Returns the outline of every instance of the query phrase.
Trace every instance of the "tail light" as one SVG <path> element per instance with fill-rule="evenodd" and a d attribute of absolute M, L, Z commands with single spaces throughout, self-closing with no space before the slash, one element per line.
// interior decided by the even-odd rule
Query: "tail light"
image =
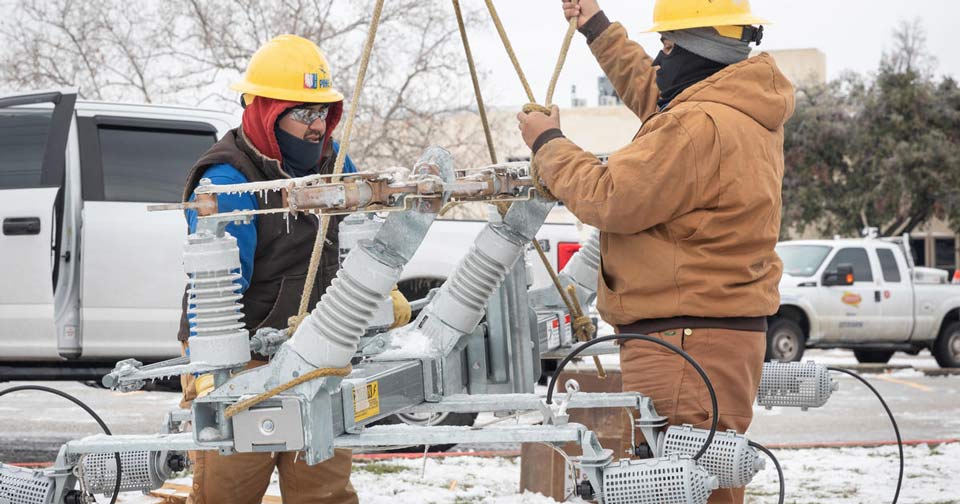
<path fill-rule="evenodd" d="M 560 242 L 557 247 L 557 271 L 562 270 L 571 258 L 581 247 L 580 242 Z"/>

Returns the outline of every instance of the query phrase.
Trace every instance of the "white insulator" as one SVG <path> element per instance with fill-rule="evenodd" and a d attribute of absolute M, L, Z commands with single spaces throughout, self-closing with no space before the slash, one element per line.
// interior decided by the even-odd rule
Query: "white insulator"
<path fill-rule="evenodd" d="M 33 470 L 0 464 L 0 503 L 7 504 L 49 504 L 53 502 L 56 488 L 54 478 L 40 470 Z"/>
<path fill-rule="evenodd" d="M 560 274 L 569 277 L 576 282 L 578 290 L 583 294 L 596 292 L 597 288 L 598 272 L 600 268 L 600 234 L 599 230 L 594 229 L 586 240 L 581 244 L 581 248 L 574 254 L 564 267 Z"/>
<path fill-rule="evenodd" d="M 718 486 L 718 479 L 690 458 L 673 455 L 668 457 L 636 460 L 623 459 L 612 463 L 603 469 L 603 502 L 607 504 L 706 504 L 710 495 Z"/>
<path fill-rule="evenodd" d="M 434 311 L 441 320 L 462 332 L 470 332 L 482 318 L 489 299 L 521 254 L 523 243 L 517 243 L 506 238 L 489 226 L 482 230 L 468 254 L 463 258 L 451 277 L 442 287 L 434 302 Z"/>
<path fill-rule="evenodd" d="M 716 432 L 711 444 L 699 461 L 710 474 L 717 476 L 720 488 L 739 488 L 748 485 L 759 470 L 764 469 L 765 461 L 749 443 L 748 438 L 731 430 L 726 432 Z M 709 434 L 709 430 L 697 429 L 689 425 L 669 427 L 660 443 L 660 456 L 669 455 L 678 455 L 692 457 L 698 453 Z"/>
<path fill-rule="evenodd" d="M 830 377 L 829 371 L 825 366 L 812 361 L 783 363 L 774 361 L 763 364 L 760 384 L 757 397 L 757 404 L 769 408 L 776 406 L 783 407 L 815 408 L 823 406 L 838 387 L 838 383 Z"/>
<path fill-rule="evenodd" d="M 244 316 L 242 309 L 239 278 L 241 274 L 233 272 L 240 268 L 239 253 L 235 238 L 226 233 L 220 237 L 207 233 L 189 235 L 184 254 L 184 268 L 190 278 L 187 293 L 191 327 L 190 354 L 192 362 L 202 362 L 209 365 L 229 365 L 246 363 L 250 358 L 248 334 L 241 320 Z"/>
<path fill-rule="evenodd" d="M 305 319 L 289 343 L 302 357 L 316 367 L 342 367 L 349 363 L 356 350 L 362 336 L 375 316 L 378 306 L 387 296 L 399 279 L 401 268 L 385 265 L 372 256 L 369 250 L 361 247 L 354 250 L 345 260 L 336 277 L 323 295 L 310 316 Z"/>
<path fill-rule="evenodd" d="M 575 257 L 579 256 L 578 260 L 582 260 L 587 265 L 595 269 L 598 269 L 600 265 L 600 231 L 594 228 L 587 240 L 582 243 L 581 247 L 574 256 Z"/>
<path fill-rule="evenodd" d="M 120 452 L 121 466 L 121 475 L 120 488 L 121 492 L 138 491 L 147 491 L 160 488 L 167 479 L 171 476 L 172 472 L 167 463 L 165 452 L 134 451 L 130 452 Z M 80 473 L 88 490 L 95 494 L 112 494 L 116 483 L 116 459 L 114 453 L 96 453 L 87 455 L 82 460 Z"/>

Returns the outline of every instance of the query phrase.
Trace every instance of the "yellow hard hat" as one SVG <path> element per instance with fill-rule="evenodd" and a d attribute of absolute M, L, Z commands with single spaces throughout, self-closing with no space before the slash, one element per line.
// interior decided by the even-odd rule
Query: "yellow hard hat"
<path fill-rule="evenodd" d="M 654 9 L 654 25 L 644 32 L 662 32 L 705 27 L 716 27 L 721 35 L 740 39 L 742 30 L 724 29 L 728 27 L 769 24 L 767 21 L 752 14 L 749 0 L 657 0 Z"/>
<path fill-rule="evenodd" d="M 275 37 L 258 49 L 251 58 L 242 81 L 232 84 L 229 88 L 243 93 L 246 104 L 251 101 L 250 97 L 259 96 L 282 100 L 309 103 L 329 103 L 343 101 L 344 97 L 340 92 L 333 88 L 329 64 L 325 56 L 316 44 L 299 36 L 287 34 Z"/>

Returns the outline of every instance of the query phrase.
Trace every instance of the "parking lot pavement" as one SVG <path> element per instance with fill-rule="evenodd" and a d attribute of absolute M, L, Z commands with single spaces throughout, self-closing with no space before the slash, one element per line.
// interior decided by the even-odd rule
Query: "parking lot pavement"
<path fill-rule="evenodd" d="M 19 462 L 52 461 L 63 442 L 73 439 L 100 432 L 99 427 L 85 412 L 65 399 L 46 393 L 30 391 L 22 391 L 0 397 L 0 461 Z M 141 434 L 158 432 L 165 413 L 178 406 L 180 394 L 169 392 L 139 392 L 123 393 L 91 387 L 78 382 L 29 382 L 33 384 L 54 388 L 75 396 L 96 411 L 115 434 Z M 26 384 L 26 382 L 0 383 L 0 391 L 12 386 Z"/>
<path fill-rule="evenodd" d="M 879 402 L 863 385 L 851 378 L 839 374 L 840 388 L 823 408 L 803 412 L 791 409 L 755 409 L 755 418 L 749 434 L 756 441 L 766 444 L 805 444 L 890 441 L 895 439 L 891 426 Z M 912 366 L 864 376 L 881 392 L 896 416 L 904 440 L 960 438 L 960 375 L 926 376 L 923 371 L 937 371 L 937 365 L 929 355 L 903 356 L 897 355 L 890 364 Z M 0 398 L 0 461 L 16 462 L 51 461 L 64 441 L 98 432 L 97 426 L 85 413 L 62 398 L 36 392 L 20 392 Z M 124 394 L 90 387 L 76 382 L 41 382 L 47 385 L 75 395 L 96 410 L 115 432 L 125 434 L 158 432 L 164 413 L 178 405 L 179 394 L 168 392 L 137 392 Z M 831 365 L 852 366 L 857 363 L 849 351 L 808 351 L 806 358 Z M 478 423 L 490 421 L 493 416 L 484 414 L 478 418 Z M 19 383 L 0 383 L 0 390 Z M 617 356 L 608 356 L 611 365 Z"/>

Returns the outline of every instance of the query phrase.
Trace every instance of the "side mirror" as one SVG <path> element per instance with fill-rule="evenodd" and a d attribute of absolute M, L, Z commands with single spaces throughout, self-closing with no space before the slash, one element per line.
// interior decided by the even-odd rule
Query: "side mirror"
<path fill-rule="evenodd" d="M 853 270 L 853 266 L 849 264 L 838 264 L 836 271 L 830 272 L 832 271 L 825 272 L 822 279 L 822 286 L 849 286 L 854 284 L 855 280 Z"/>

